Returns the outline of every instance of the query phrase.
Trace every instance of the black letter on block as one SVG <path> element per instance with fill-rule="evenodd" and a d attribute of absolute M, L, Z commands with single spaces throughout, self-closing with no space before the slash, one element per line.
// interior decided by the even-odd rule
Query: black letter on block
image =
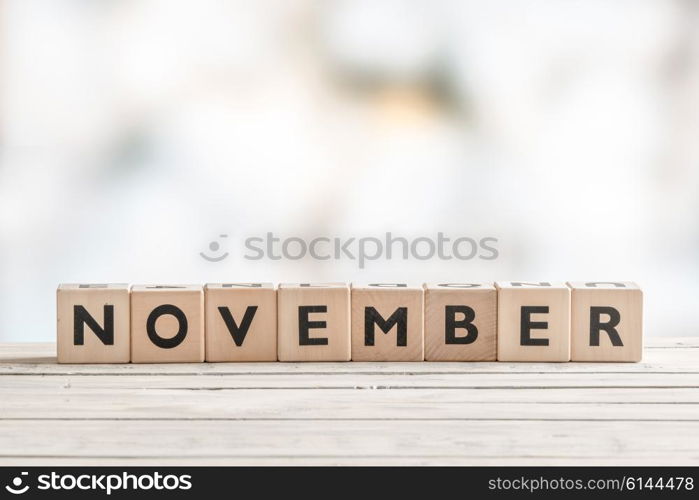
<path fill-rule="evenodd" d="M 597 285 L 604 284 L 612 285 L 617 288 L 626 288 L 626 286 L 624 283 L 612 282 L 588 282 L 584 284 L 587 287 L 597 287 Z"/>
<path fill-rule="evenodd" d="M 477 339 L 478 333 L 476 326 L 472 323 L 475 318 L 475 312 L 471 307 L 463 305 L 447 305 L 445 308 L 445 344 L 471 344 Z M 462 337 L 456 337 L 456 328 L 463 328 L 467 330 L 468 334 Z M 463 314 L 464 318 L 457 321 L 455 315 L 459 313 Z"/>
<path fill-rule="evenodd" d="M 158 347 L 166 349 L 177 347 L 186 337 L 188 329 L 188 324 L 187 319 L 183 311 L 174 305 L 166 304 L 157 307 L 151 312 L 147 320 L 146 328 L 149 339 Z M 179 329 L 176 335 L 171 338 L 163 338 L 159 336 L 155 328 L 156 321 L 161 316 L 167 314 L 174 316 L 178 321 L 179 325 Z"/>
<path fill-rule="evenodd" d="M 386 320 L 382 317 L 374 307 L 365 307 L 365 346 L 374 346 L 375 332 L 374 325 L 378 325 L 383 332 L 388 333 L 397 323 L 397 346 L 407 346 L 407 307 L 400 307 Z"/>
<path fill-rule="evenodd" d="M 104 305 L 104 328 L 100 327 L 96 320 L 91 316 L 83 306 L 79 305 L 74 305 L 74 345 L 84 345 L 84 325 L 87 324 L 90 328 L 102 342 L 105 345 L 114 345 L 114 305 Z"/>
<path fill-rule="evenodd" d="M 249 329 L 254 316 L 257 310 L 258 306 L 248 306 L 242 320 L 240 327 L 238 327 L 228 307 L 220 306 L 218 309 L 228 330 L 232 337 L 236 346 L 241 347 Z"/>
<path fill-rule="evenodd" d="M 315 305 L 313 306 L 299 306 L 299 345 L 328 345 L 328 338 L 309 338 L 309 330 L 312 328 L 326 328 L 327 324 L 326 321 L 309 321 L 309 313 L 323 313 L 327 312 L 327 306 L 323 305 Z"/>
<path fill-rule="evenodd" d="M 546 338 L 542 339 L 535 339 L 531 338 L 531 329 L 548 329 L 548 322 L 531 322 L 531 316 L 532 314 L 549 312 L 549 306 L 521 306 L 521 319 L 520 342 L 521 346 L 548 346 L 550 341 Z"/>
<path fill-rule="evenodd" d="M 600 346 L 600 331 L 603 330 L 608 334 L 613 346 L 622 347 L 623 343 L 615 327 L 620 323 L 620 314 L 618 310 L 612 307 L 591 306 L 590 311 L 590 346 Z M 609 316 L 609 321 L 605 323 L 600 322 L 602 313 Z"/>

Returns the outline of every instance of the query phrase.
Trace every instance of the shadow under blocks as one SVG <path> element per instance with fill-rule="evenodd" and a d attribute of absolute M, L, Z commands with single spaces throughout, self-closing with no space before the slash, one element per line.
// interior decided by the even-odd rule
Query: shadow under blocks
<path fill-rule="evenodd" d="M 358 284 L 336 283 L 224 283 L 196 285 L 61 284 L 57 291 L 57 359 L 59 363 L 142 363 L 375 361 L 380 362 L 431 361 L 578 362 L 637 362 L 642 359 L 643 293 L 634 282 L 505 282 L 489 283 L 374 283 Z"/>

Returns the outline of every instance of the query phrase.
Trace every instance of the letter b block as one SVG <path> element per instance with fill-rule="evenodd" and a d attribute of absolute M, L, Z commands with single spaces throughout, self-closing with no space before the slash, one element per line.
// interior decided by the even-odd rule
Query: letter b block
<path fill-rule="evenodd" d="M 496 335 L 497 291 L 491 283 L 443 283 L 425 285 L 425 360 L 430 361 L 496 361 Z"/>
<path fill-rule="evenodd" d="M 572 296 L 571 340 L 572 341 L 572 361 L 637 362 L 642 359 L 642 290 L 633 282 L 571 282 Z"/>
<path fill-rule="evenodd" d="M 422 285 L 394 284 L 371 284 L 352 287 L 352 361 L 422 361 L 424 357 L 423 318 L 424 318 L 423 303 L 424 292 Z"/>
<path fill-rule="evenodd" d="M 204 362 L 205 339 L 204 334 L 204 295 L 201 285 L 134 285 L 131 294 L 131 342 L 133 363 Z"/>
<path fill-rule="evenodd" d="M 57 291 L 57 359 L 59 363 L 126 363 L 130 362 L 129 299 L 129 286 L 125 284 L 61 284 Z"/>
<path fill-rule="evenodd" d="M 280 284 L 277 294 L 278 316 L 278 361 L 350 361 L 350 294 L 348 285 L 343 283 L 328 283 L 320 284 L 301 283 L 297 284 Z"/>
<path fill-rule="evenodd" d="M 570 360 L 570 290 L 565 283 L 535 282 L 498 282 L 498 329 L 498 361 L 522 361 L 565 362 Z"/>

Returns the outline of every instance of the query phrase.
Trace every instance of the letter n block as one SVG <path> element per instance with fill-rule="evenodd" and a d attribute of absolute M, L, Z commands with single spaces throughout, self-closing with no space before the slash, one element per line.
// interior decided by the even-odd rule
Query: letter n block
<path fill-rule="evenodd" d="M 132 363 L 141 363 L 203 362 L 205 353 L 204 320 L 204 296 L 202 287 L 198 285 L 133 285 L 131 293 L 131 331 Z"/>
<path fill-rule="evenodd" d="M 568 284 L 572 290 L 572 314 L 571 323 L 572 361 L 633 362 L 641 362 L 643 345 L 642 332 L 642 309 L 643 295 L 641 289 L 633 282 L 572 282 Z"/>
<path fill-rule="evenodd" d="M 443 283 L 425 285 L 425 361 L 495 361 L 497 347 L 496 336 L 497 292 L 492 283 Z"/>
<path fill-rule="evenodd" d="M 565 362 L 570 361 L 570 290 L 565 283 L 547 282 L 497 282 L 498 298 L 497 340 L 499 361 L 522 361 Z"/>
<path fill-rule="evenodd" d="M 349 361 L 351 356 L 350 331 L 350 293 L 348 285 L 344 283 L 300 283 L 296 284 L 280 284 L 277 294 L 278 318 L 278 361 Z"/>
<path fill-rule="evenodd" d="M 424 303 L 424 291 L 422 285 L 397 284 L 373 284 L 352 286 L 352 361 L 422 361 L 424 357 Z"/>
<path fill-rule="evenodd" d="M 128 284 L 61 284 L 57 290 L 57 359 L 59 363 L 128 363 L 130 359 L 130 342 L 129 319 L 130 309 Z"/>
<path fill-rule="evenodd" d="M 275 286 L 270 283 L 224 283 L 222 284 L 207 284 L 205 288 L 206 318 L 206 362 L 222 362 L 277 361 L 277 299 Z"/>

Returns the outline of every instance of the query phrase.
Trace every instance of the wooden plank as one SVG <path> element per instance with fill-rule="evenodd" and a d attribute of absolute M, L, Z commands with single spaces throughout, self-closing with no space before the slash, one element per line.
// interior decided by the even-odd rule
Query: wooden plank
<path fill-rule="evenodd" d="M 585 363 L 567 363 L 563 365 L 556 365 L 537 363 L 488 363 L 472 362 L 454 363 L 432 362 L 412 363 L 407 366 L 401 363 L 365 363 L 348 362 L 343 366 L 327 363 L 262 363 L 252 365 L 248 363 L 141 365 L 63 365 L 26 363 L 0 364 L 0 377 L 4 375 L 38 375 L 50 377 L 57 375 L 83 375 L 90 376 L 113 375 L 125 376 L 140 375 L 168 375 L 172 374 L 206 376 L 252 374 L 259 376 L 274 374 L 300 375 L 307 374 L 316 375 L 355 374 L 355 373 L 417 375 L 424 374 L 521 373 L 566 373 L 571 374 L 602 373 L 699 373 L 699 355 L 686 355 L 669 351 L 666 360 L 654 360 L 650 362 L 638 364 L 608 363 L 601 364 Z"/>
<path fill-rule="evenodd" d="M 322 459 L 324 463 L 342 463 L 349 459 L 361 459 L 362 463 L 391 464 L 394 460 L 410 458 L 427 463 L 479 463 L 483 459 L 507 459 L 511 463 L 528 464 L 534 458 L 549 464 L 579 463 L 580 458 L 616 464 L 697 464 L 699 460 L 699 422 L 580 422 L 573 425 L 568 422 L 518 422 L 516 426 L 509 422 L 476 422 L 440 421 L 420 422 L 418 433 L 415 423 L 360 421 L 267 422 L 127 421 L 94 422 L 53 422 L 48 427 L 44 421 L 2 421 L 0 425 L 1 458 L 23 463 L 23 459 L 51 458 L 118 459 L 119 463 L 126 463 L 130 458 L 151 459 L 158 462 L 167 457 L 188 463 L 217 459 L 225 463 L 246 463 L 253 460 L 265 463 L 277 461 L 302 463 L 310 459 Z"/>
<path fill-rule="evenodd" d="M 162 397 L 172 402 L 178 402 L 181 408 L 188 401 L 211 399 L 225 401 L 250 400 L 268 398 L 279 401 L 287 397 L 311 402 L 314 398 L 331 400 L 334 396 L 345 398 L 355 397 L 359 400 L 386 397 L 404 398 L 408 401 L 445 401 L 449 404 L 488 403 L 545 403 L 564 404 L 597 403 L 619 404 L 624 403 L 653 404 L 695 404 L 699 399 L 699 391 L 691 388 L 630 388 L 578 389 L 574 390 L 557 388 L 505 390 L 498 388 L 470 389 L 457 389 L 431 388 L 427 390 L 407 390 L 403 391 L 383 390 L 329 389 L 318 391 L 303 389 L 285 389 L 281 390 L 253 389 L 229 392 L 201 390 L 186 392 L 176 389 L 114 389 L 110 390 L 73 388 L 59 391 L 49 389 L 30 393 L 22 388 L 6 388 L 0 390 L 0 397 L 4 403 L 0 409 L 0 417 L 4 408 L 11 408 L 12 400 L 20 405 L 29 400 L 40 406 L 46 398 L 54 397 L 67 402 L 73 398 L 81 398 L 93 405 L 108 401 L 112 398 L 137 398 L 141 405 Z"/>
<path fill-rule="evenodd" d="M 653 466 L 679 466 L 696 465 L 696 461 L 689 460 L 685 457 L 663 457 L 661 462 L 651 457 L 631 458 L 621 460 L 604 456 L 586 457 L 513 457 L 504 455 L 495 457 L 461 457 L 433 455 L 429 456 L 408 455 L 385 457 L 343 456 L 331 456 L 237 457 L 198 457 L 194 459 L 190 457 L 90 457 L 69 456 L 33 457 L 0 457 L 0 466 L 43 466 L 47 467 L 70 466 L 151 466 L 155 467 L 176 466 L 272 466 L 432 466 L 438 465 L 451 466 L 579 466 L 618 466 L 622 465 Z"/>
<path fill-rule="evenodd" d="M 96 365 L 57 365 L 54 360 L 38 363 L 32 358 L 15 358 L 10 362 L 0 360 L 0 375 L 39 375 L 48 376 L 72 374 L 81 374 L 93 376 L 106 375 L 164 375 L 175 374 L 204 376 L 250 374 L 260 375 L 275 374 L 315 374 L 319 375 L 365 373 L 403 374 L 518 373 L 699 373 L 699 350 L 687 349 L 662 349 L 653 353 L 652 359 L 637 364 L 619 363 L 565 363 L 561 364 L 541 363 L 467 362 L 375 363 L 348 362 L 344 363 L 225 363 Z"/>
<path fill-rule="evenodd" d="M 313 375 L 318 376 L 348 374 L 424 375 L 435 374 L 535 374 L 540 373 L 559 374 L 609 374 L 630 373 L 659 374 L 680 373 L 699 374 L 699 353 L 684 356 L 682 352 L 668 350 L 664 360 L 636 364 L 618 363 L 569 363 L 561 364 L 539 363 L 478 363 L 474 362 L 452 363 L 433 362 L 411 363 L 281 363 L 208 363 L 145 365 L 67 365 L 26 363 L 0 364 L 0 378 L 6 375 L 37 375 L 49 377 L 67 375 L 101 376 L 106 375 L 124 376 L 145 375 L 194 375 L 198 376 L 245 375 L 265 376 L 270 375 Z"/>
<path fill-rule="evenodd" d="M 119 389 L 108 391 L 62 391 L 37 394 L 18 390 L 0 390 L 0 399 L 4 402 L 0 412 L 0 420 L 89 420 L 93 419 L 144 420 L 345 420 L 359 419 L 416 421 L 425 420 L 547 420 L 594 421 L 598 420 L 657 421 L 699 421 L 699 391 L 682 389 L 670 390 L 631 389 L 607 391 L 521 390 L 508 393 L 492 390 L 377 391 L 333 390 L 322 391 L 290 390 L 281 391 L 253 390 L 240 394 L 222 394 L 216 391 L 195 391 L 187 394 L 170 390 L 136 391 Z"/>
<path fill-rule="evenodd" d="M 0 464 L 31 465 L 88 464 L 134 465 L 313 464 L 380 465 L 391 464 L 552 465 L 616 465 L 627 464 L 678 465 L 699 463 L 699 339 L 649 339 L 642 364 L 449 363 L 253 363 L 145 365 L 56 365 L 54 344 L 0 346 Z"/>
<path fill-rule="evenodd" d="M 695 348 L 693 341 L 684 339 L 656 343 L 646 349 L 644 361 L 640 363 L 528 363 L 429 362 L 409 363 L 361 363 L 355 362 L 333 363 L 223 363 L 88 365 L 57 365 L 55 357 L 55 346 L 51 344 L 0 344 L 0 376 L 8 374 L 38 374 L 49 376 L 68 374 L 85 374 L 95 376 L 110 374 L 128 375 L 137 374 L 181 374 L 204 375 L 235 374 L 290 374 L 381 373 L 404 374 L 449 373 L 669 373 L 699 373 L 699 348 Z"/>
<path fill-rule="evenodd" d="M 0 388 L 12 388 L 36 391 L 43 388 L 51 391 L 76 388 L 109 390 L 122 388 L 143 389 L 179 389 L 185 391 L 207 390 L 224 391 L 259 389 L 279 390 L 286 389 L 343 389 L 405 390 L 416 389 L 429 390 L 441 388 L 466 389 L 499 388 L 505 390 L 548 388 L 582 388 L 595 389 L 637 387 L 660 388 L 699 388 L 699 374 L 655 373 L 619 374 L 519 373 L 495 373 L 396 375 L 356 373 L 352 374 L 340 373 L 320 377 L 315 375 L 254 374 L 224 375 L 213 377 L 198 377 L 175 374 L 168 376 L 140 375 L 129 376 L 107 375 L 96 377 L 65 375 L 50 377 L 31 375 L 18 376 L 6 375 L 0 378 Z"/>

